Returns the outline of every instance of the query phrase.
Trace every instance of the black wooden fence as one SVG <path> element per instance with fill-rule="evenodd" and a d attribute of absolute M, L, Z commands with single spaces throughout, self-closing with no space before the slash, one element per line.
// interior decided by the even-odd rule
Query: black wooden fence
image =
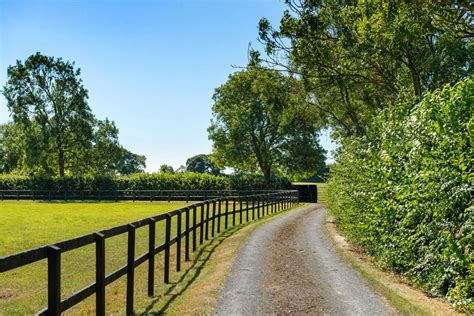
<path fill-rule="evenodd" d="M 289 208 L 298 203 L 298 191 L 279 191 L 270 193 L 236 196 L 228 196 L 209 200 L 189 205 L 183 208 L 131 223 L 57 243 L 26 251 L 6 257 L 0 258 L 0 274 L 47 258 L 48 268 L 48 306 L 37 313 L 41 315 L 58 315 L 79 303 L 95 293 L 96 299 L 96 315 L 105 315 L 105 287 L 125 275 L 127 276 L 126 295 L 126 315 L 132 315 L 134 310 L 134 272 L 137 267 L 148 260 L 148 296 L 154 296 L 155 270 L 155 256 L 164 251 L 164 282 L 169 284 L 170 266 L 170 250 L 172 245 L 176 243 L 176 270 L 180 272 L 182 259 L 182 241 L 184 237 L 184 260 L 188 261 L 190 257 L 190 251 L 194 252 L 200 244 L 232 226 L 259 219 L 263 217 Z M 94 243 L 96 247 L 96 281 L 62 300 L 61 291 L 61 254 Z M 127 264 L 106 276 L 105 261 L 105 239 L 121 234 L 128 234 Z M 136 258 L 135 251 L 135 229 L 148 225 L 149 232 L 149 243 L 148 252 Z M 156 223 L 165 220 L 165 243 L 155 246 Z M 176 217 L 176 236 L 171 236 L 172 217 Z M 221 218 L 225 220 L 221 231 Z M 239 223 L 236 223 L 236 215 L 239 215 Z M 184 231 L 182 225 L 182 216 L 184 216 Z M 200 221 L 196 220 L 200 211 Z M 196 235 L 200 232 L 198 240 Z"/>
<path fill-rule="evenodd" d="M 221 197 L 240 196 L 252 194 L 260 194 L 274 192 L 278 192 L 275 190 L 186 190 L 0 190 L 0 200 L 46 200 L 50 201 L 54 200 L 75 201 L 93 200 L 98 201 L 190 201 L 202 201 Z"/>

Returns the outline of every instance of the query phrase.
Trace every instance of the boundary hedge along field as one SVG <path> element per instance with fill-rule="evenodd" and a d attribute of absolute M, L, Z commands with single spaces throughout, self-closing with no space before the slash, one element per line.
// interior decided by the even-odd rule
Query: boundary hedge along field
<path fill-rule="evenodd" d="M 136 174 L 128 176 L 118 176 L 114 177 L 100 176 L 75 176 L 60 178 L 61 177 L 28 176 L 0 174 L 0 190 L 21 190 L 23 189 L 46 190 L 145 190 L 231 190 L 229 189 L 240 190 L 286 189 L 291 187 L 290 181 L 285 178 L 273 178 L 269 187 L 263 177 L 246 175 L 242 176 L 216 176 L 215 175 L 186 172 L 185 173 L 169 174 Z"/>
<path fill-rule="evenodd" d="M 342 146 L 335 167 L 331 169 L 329 185 L 329 206 L 336 218 L 338 227 L 351 239 L 376 259 L 380 265 L 400 274 L 433 295 L 447 297 L 450 302 L 461 310 L 474 312 L 474 266 L 473 262 L 474 232 L 474 208 L 472 203 L 473 181 L 473 138 L 474 78 L 469 79 L 427 95 L 417 105 L 406 104 L 381 114 L 374 122 L 365 138 L 350 140 Z"/>

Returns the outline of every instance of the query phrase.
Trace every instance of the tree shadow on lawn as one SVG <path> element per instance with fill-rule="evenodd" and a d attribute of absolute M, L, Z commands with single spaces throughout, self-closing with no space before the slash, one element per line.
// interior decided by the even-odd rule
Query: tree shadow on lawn
<path fill-rule="evenodd" d="M 224 240 L 231 236 L 240 229 L 243 225 L 234 227 L 218 236 L 199 250 L 192 264 L 176 282 L 171 282 L 172 285 L 161 295 L 156 297 L 146 308 L 144 312 L 138 315 L 165 315 L 167 310 L 174 301 L 189 288 L 199 276 L 201 272 L 218 246 L 223 243 Z M 168 302 L 156 312 L 152 312 L 153 307 L 166 297 L 169 297 Z M 170 295 L 176 287 L 182 285 L 183 287 L 178 292 Z M 194 274 L 190 279 L 186 280 L 187 276 L 194 272 Z"/>

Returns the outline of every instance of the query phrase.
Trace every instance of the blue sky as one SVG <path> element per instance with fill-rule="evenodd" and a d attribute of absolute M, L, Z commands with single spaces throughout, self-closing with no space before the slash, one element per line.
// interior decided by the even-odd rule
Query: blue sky
<path fill-rule="evenodd" d="M 120 131 L 120 141 L 127 149 L 147 156 L 147 171 L 157 171 L 161 164 L 169 164 L 175 167 L 185 164 L 186 159 L 197 154 L 211 152 L 212 145 L 207 136 L 207 129 L 211 116 L 212 96 L 214 89 L 225 82 L 229 74 L 237 70 L 232 65 L 246 66 L 248 43 L 259 49 L 257 40 L 259 19 L 265 17 L 277 25 L 285 6 L 280 0 L 221 0 L 129 1 L 83 0 L 43 1 L 0 0 L 0 87 L 6 83 L 6 68 L 18 59 L 23 60 L 36 52 L 73 61 L 81 68 L 84 84 L 89 92 L 89 104 L 96 116 L 101 119 L 106 117 L 115 121 Z M 0 123 L 8 122 L 9 116 L 5 99 L 0 96 Z M 327 135 L 323 135 L 321 142 L 326 149 L 334 148 Z"/>

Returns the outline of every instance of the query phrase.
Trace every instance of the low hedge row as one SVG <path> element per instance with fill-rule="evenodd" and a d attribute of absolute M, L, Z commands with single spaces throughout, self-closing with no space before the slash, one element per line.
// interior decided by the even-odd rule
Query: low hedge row
<path fill-rule="evenodd" d="M 20 175 L 0 174 L 0 190 L 83 190 L 166 190 L 252 190 L 275 189 L 287 189 L 292 185 L 287 178 L 273 178 L 269 186 L 265 182 L 264 178 L 259 176 L 244 175 L 234 176 L 217 176 L 205 174 L 186 172 L 187 173 L 167 174 L 162 174 L 158 173 L 150 174 L 145 173 L 113 177 L 95 176 L 66 177 L 24 176 Z"/>
<path fill-rule="evenodd" d="M 428 95 L 416 105 L 405 104 L 383 113 L 373 122 L 366 137 L 348 139 L 341 148 L 335 164 L 331 169 L 329 184 L 329 206 L 336 218 L 337 224 L 351 240 L 358 244 L 377 260 L 382 266 L 400 274 L 433 295 L 447 297 L 452 304 L 462 310 L 474 313 L 474 207 L 472 201 L 474 186 L 473 170 L 474 112 L 474 81 L 472 78 Z"/>

